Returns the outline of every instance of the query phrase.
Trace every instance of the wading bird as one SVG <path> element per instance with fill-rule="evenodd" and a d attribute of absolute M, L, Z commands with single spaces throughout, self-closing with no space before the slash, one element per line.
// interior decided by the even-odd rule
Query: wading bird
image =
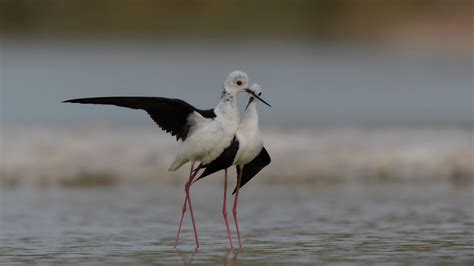
<path fill-rule="evenodd" d="M 244 91 L 250 93 L 248 77 L 245 73 L 238 71 L 230 73 L 224 83 L 224 89 L 219 103 L 214 109 L 204 110 L 199 109 L 182 100 L 159 97 L 103 97 L 74 99 L 63 101 L 71 103 L 112 105 L 134 109 L 140 109 L 146 111 L 159 127 L 175 136 L 177 140 L 181 142 L 176 156 L 168 171 L 175 171 L 188 162 L 192 162 L 189 178 L 185 185 L 185 191 L 186 195 L 182 210 L 182 214 L 178 228 L 176 243 L 177 243 L 186 207 L 188 202 L 191 215 L 196 245 L 199 249 L 198 235 L 189 192 L 192 182 L 197 173 L 194 169 L 195 161 L 205 164 L 209 163 L 219 156 L 225 148 L 231 143 L 239 124 L 239 112 L 236 103 L 236 95 Z"/>
<path fill-rule="evenodd" d="M 204 177 L 221 170 L 225 170 L 223 213 L 231 248 L 233 248 L 232 237 L 229 225 L 226 208 L 227 180 L 227 168 L 236 164 L 237 174 L 237 184 L 234 190 L 235 196 L 233 208 L 233 215 L 240 249 L 242 247 L 237 215 L 237 207 L 240 188 L 244 185 L 262 169 L 271 162 L 271 158 L 266 150 L 263 146 L 263 141 L 260 135 L 258 123 L 258 115 L 256 107 L 256 99 L 261 96 L 262 90 L 258 84 L 253 84 L 249 89 L 250 93 L 245 115 L 240 124 L 230 145 L 224 149 L 222 153 L 214 160 L 208 164 L 202 164 L 196 169 L 205 168 L 202 174 L 197 178 L 195 182 Z"/>

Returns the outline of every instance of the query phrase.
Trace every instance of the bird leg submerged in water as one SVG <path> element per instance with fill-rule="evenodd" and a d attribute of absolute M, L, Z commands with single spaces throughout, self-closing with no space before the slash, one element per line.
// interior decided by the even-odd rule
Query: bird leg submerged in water
<path fill-rule="evenodd" d="M 239 248 L 241 248 L 242 247 L 240 234 L 238 222 L 237 213 L 238 198 L 239 194 L 240 187 L 242 176 L 243 170 L 243 166 L 240 166 L 240 169 L 237 182 L 235 199 L 234 200 L 233 211 L 233 215 L 237 233 L 239 244 Z"/>
<path fill-rule="evenodd" d="M 227 169 L 225 169 L 225 174 L 224 189 L 223 208 L 222 213 L 225 221 L 228 237 L 230 244 L 231 249 L 233 249 L 232 235 L 230 230 L 228 218 L 227 213 L 226 203 L 227 187 Z"/>
<path fill-rule="evenodd" d="M 198 172 L 193 170 L 194 166 L 194 161 L 191 166 L 190 174 L 188 182 L 185 185 L 185 191 L 186 195 L 185 200 L 183 204 L 182 210 L 182 214 L 178 228 L 177 234 L 175 242 L 175 249 L 176 247 L 178 242 L 182 224 L 186 210 L 186 205 L 188 202 L 189 206 L 192 220 L 194 233 L 195 236 L 196 248 L 199 248 L 199 243 L 198 238 L 197 229 L 194 217 L 191 201 L 189 193 L 190 187 L 192 183 L 193 179 L 194 179 Z"/>

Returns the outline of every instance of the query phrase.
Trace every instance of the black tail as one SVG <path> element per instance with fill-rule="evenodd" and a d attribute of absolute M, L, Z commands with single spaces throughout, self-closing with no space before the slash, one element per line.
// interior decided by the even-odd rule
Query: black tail
<path fill-rule="evenodd" d="M 271 162 L 271 159 L 268 153 L 264 147 L 263 147 L 259 155 L 250 162 L 243 167 L 242 180 L 241 178 L 240 188 L 241 188 Z M 241 170 L 239 166 L 237 166 L 237 175 L 239 175 Z M 236 187 L 232 194 L 235 194 L 237 189 L 237 185 Z"/>

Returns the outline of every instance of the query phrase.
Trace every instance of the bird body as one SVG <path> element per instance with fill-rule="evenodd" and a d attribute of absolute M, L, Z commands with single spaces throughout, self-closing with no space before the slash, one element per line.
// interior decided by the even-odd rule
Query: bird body
<path fill-rule="evenodd" d="M 198 235 L 191 202 L 189 190 L 193 180 L 197 173 L 193 171 L 194 163 L 198 161 L 206 164 L 215 160 L 231 144 L 239 125 L 240 118 L 235 96 L 244 91 L 248 92 L 249 82 L 246 73 L 235 71 L 230 73 L 224 83 L 223 90 L 220 101 L 214 109 L 201 110 L 182 100 L 159 97 L 102 97 L 73 99 L 65 101 L 71 103 L 93 104 L 112 105 L 134 109 L 140 109 L 146 111 L 158 126 L 175 137 L 181 142 L 176 156 L 169 169 L 171 171 L 175 171 L 188 162 L 192 162 L 189 179 L 185 186 L 186 197 L 183 205 L 181 218 L 178 229 L 175 245 L 177 244 L 181 227 L 186 209 L 187 202 L 190 209 L 196 244 L 199 248 Z"/>
<path fill-rule="evenodd" d="M 263 141 L 260 134 L 258 122 L 258 116 L 255 98 L 265 102 L 258 97 L 261 95 L 261 87 L 257 84 L 253 84 L 249 89 L 250 96 L 245 115 L 238 127 L 232 142 L 228 145 L 216 159 L 207 164 L 203 164 L 197 169 L 206 168 L 196 181 L 204 177 L 221 170 L 225 170 L 223 213 L 231 248 L 233 247 L 231 234 L 227 215 L 226 204 L 227 178 L 227 168 L 233 165 L 237 165 L 237 175 L 238 179 L 236 187 L 234 191 L 236 194 L 234 201 L 233 214 L 239 242 L 239 247 L 241 247 L 241 241 L 237 216 L 237 205 L 240 187 L 246 183 L 262 169 L 270 163 L 271 159 L 267 152 L 263 146 Z"/>
<path fill-rule="evenodd" d="M 257 108 L 257 102 L 254 97 L 260 96 L 262 91 L 260 86 L 257 84 L 253 84 L 250 89 L 254 95 L 249 96 L 249 102 L 246 109 L 246 112 L 241 122 L 236 131 L 235 136 L 230 144 L 227 145 L 223 151 L 217 158 L 203 166 L 205 169 L 196 181 L 220 170 L 222 170 L 234 165 L 243 167 L 243 166 L 252 162 L 255 167 L 259 168 L 257 172 L 270 163 L 268 154 L 263 146 L 263 140 L 260 133 L 259 126 L 259 122 Z M 260 165 L 253 161 L 258 158 L 261 161 Z"/>
<path fill-rule="evenodd" d="M 190 127 L 188 136 L 182 143 L 178 149 L 175 159 L 168 170 L 173 171 L 178 169 L 183 165 L 190 161 L 199 161 L 206 164 L 217 158 L 230 143 L 238 127 L 240 118 L 236 103 L 236 95 L 239 91 L 224 89 L 220 102 L 213 111 L 216 117 L 211 118 L 207 118 L 203 116 L 198 112 L 194 112 L 188 117 L 187 122 Z"/>

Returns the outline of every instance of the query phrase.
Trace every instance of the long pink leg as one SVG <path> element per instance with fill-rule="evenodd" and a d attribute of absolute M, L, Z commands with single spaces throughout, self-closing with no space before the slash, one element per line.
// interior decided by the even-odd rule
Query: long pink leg
<path fill-rule="evenodd" d="M 192 220 L 194 233 L 195 236 L 196 248 L 199 248 L 199 243 L 198 239 L 197 228 L 193 212 L 191 200 L 189 193 L 189 190 L 193 180 L 197 173 L 195 173 L 190 180 L 189 184 L 187 187 L 187 196 L 190 212 Z"/>
<path fill-rule="evenodd" d="M 186 211 L 186 207 L 188 199 L 188 194 L 186 193 L 185 200 L 183 204 L 182 210 L 182 214 L 178 228 L 177 234 L 175 242 L 175 249 L 176 247 L 178 242 L 181 229 L 184 217 L 184 215 Z M 192 177 L 192 173 L 194 166 L 194 161 L 191 166 L 191 170 L 190 175 L 188 181 L 185 185 L 185 192 L 186 190 L 186 188 L 190 182 L 190 181 Z"/>
<path fill-rule="evenodd" d="M 232 237 L 230 229 L 229 224 L 226 207 L 226 201 L 227 183 L 227 169 L 225 169 L 225 175 L 224 194 L 223 205 L 222 214 L 223 214 L 226 226 L 228 237 L 230 244 L 231 249 L 233 249 L 233 244 Z"/>
<path fill-rule="evenodd" d="M 236 194 L 235 196 L 233 208 L 233 215 L 237 233 L 239 244 L 239 248 L 241 248 L 242 247 L 240 234 L 237 216 L 237 206 L 239 193 L 241 181 L 241 179 L 243 171 L 243 165 L 240 170 L 240 173 L 238 177 Z"/>
<path fill-rule="evenodd" d="M 191 184 L 197 173 L 193 173 L 194 163 L 193 161 L 191 168 L 189 179 L 188 181 L 185 185 L 185 191 L 186 195 L 185 200 L 183 204 L 182 210 L 182 214 L 178 228 L 178 230 L 175 243 L 175 249 L 176 247 L 178 242 L 184 216 L 184 215 L 186 211 L 186 203 L 188 203 L 189 204 L 192 221 L 196 244 L 196 247 L 199 248 L 197 229 L 194 217 L 189 191 Z"/>

